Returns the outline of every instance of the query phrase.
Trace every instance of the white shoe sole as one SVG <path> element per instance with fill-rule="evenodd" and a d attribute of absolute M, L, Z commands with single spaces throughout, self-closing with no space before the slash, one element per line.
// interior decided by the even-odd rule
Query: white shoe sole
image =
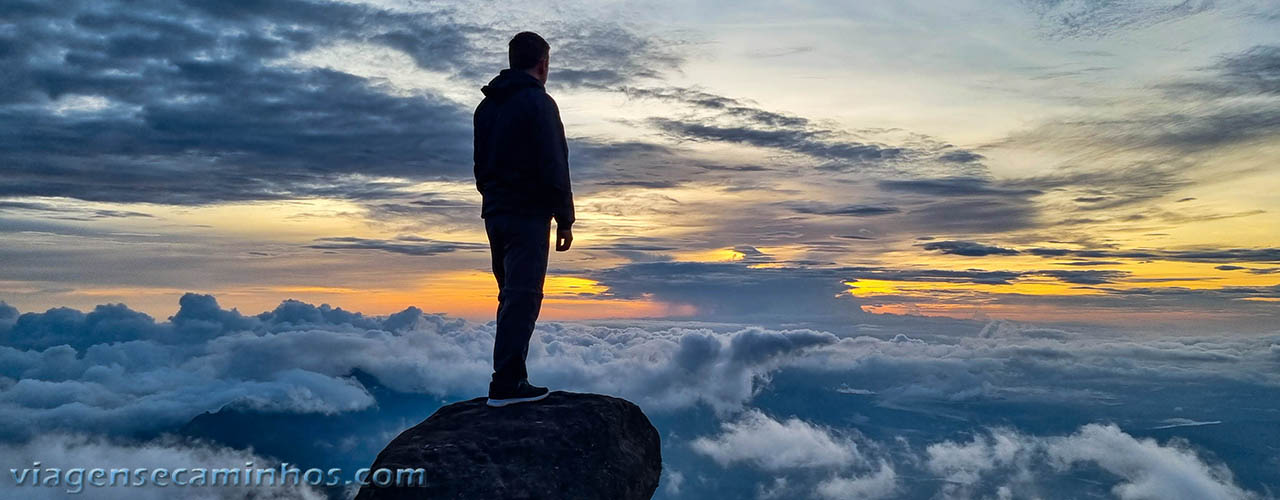
<path fill-rule="evenodd" d="M 539 396 L 520 398 L 496 399 L 488 398 L 486 404 L 491 407 L 501 407 L 512 404 L 524 402 L 529 402 L 541 400 L 545 398 L 549 395 L 549 391 Z"/>

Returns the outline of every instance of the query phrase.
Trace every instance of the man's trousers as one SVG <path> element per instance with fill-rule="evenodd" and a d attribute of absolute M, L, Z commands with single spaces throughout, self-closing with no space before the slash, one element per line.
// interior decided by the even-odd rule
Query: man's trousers
<path fill-rule="evenodd" d="M 542 291 L 548 264 L 551 216 L 496 214 L 484 218 L 491 251 L 493 272 L 499 287 L 495 343 L 493 353 L 494 371 L 492 378 L 494 385 L 510 386 L 527 379 L 526 362 L 529 342 L 539 313 L 543 296 Z"/>

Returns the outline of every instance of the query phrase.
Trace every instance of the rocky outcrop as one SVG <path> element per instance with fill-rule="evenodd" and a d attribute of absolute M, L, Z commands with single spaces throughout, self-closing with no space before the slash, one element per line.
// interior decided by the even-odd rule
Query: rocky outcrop
<path fill-rule="evenodd" d="M 661 471 L 660 439 L 657 431 L 636 404 L 611 396 L 554 391 L 545 400 L 496 408 L 486 406 L 484 397 L 444 406 L 424 421 L 402 432 L 378 455 L 370 469 L 423 469 L 423 485 L 365 485 L 358 493 L 356 500 L 430 499 L 650 499 L 657 488 Z"/>

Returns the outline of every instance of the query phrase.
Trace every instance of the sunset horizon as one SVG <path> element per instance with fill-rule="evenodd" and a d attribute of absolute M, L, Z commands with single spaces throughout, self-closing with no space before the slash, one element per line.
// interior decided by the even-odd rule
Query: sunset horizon
<path fill-rule="evenodd" d="M 392 436 L 448 404 L 495 394 L 497 377 L 628 399 L 652 419 L 663 441 L 661 498 L 1274 498 L 1280 491 L 1280 165 L 1280 9 L 1266 0 L 1068 0 L 737 3 L 685 1 L 507 3 L 398 0 L 77 0 L 61 4 L 15 0 L 0 8 L 0 235 L 0 421 L 0 451 L 26 460 L 55 447 L 66 457 L 252 457 L 262 463 L 304 459 L 348 469 L 369 464 Z M 500 263 L 494 218 L 481 212 L 501 196 L 506 219 L 548 217 L 553 250 L 570 223 L 572 247 L 550 252 L 543 285 L 505 285 L 533 339 L 506 349 L 511 360 L 527 350 L 528 369 L 498 370 Z M 485 141 L 489 129 L 538 137 L 534 176 L 493 158 L 520 153 L 522 135 Z M 350 498 L 351 488 L 302 489 L 270 498 Z M 518 67 L 516 38 L 527 32 L 541 55 Z M 252 440 L 229 431 L 245 421 L 271 430 Z M 483 170 L 530 193 L 481 180 Z"/>

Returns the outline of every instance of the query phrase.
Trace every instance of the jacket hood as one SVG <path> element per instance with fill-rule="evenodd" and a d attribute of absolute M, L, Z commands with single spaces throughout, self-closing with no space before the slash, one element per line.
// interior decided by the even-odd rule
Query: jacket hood
<path fill-rule="evenodd" d="M 543 84 L 536 78 L 524 71 L 507 68 L 504 69 L 487 84 L 481 88 L 482 93 L 487 97 L 501 98 L 509 95 L 524 88 L 533 87 L 543 88 Z"/>

